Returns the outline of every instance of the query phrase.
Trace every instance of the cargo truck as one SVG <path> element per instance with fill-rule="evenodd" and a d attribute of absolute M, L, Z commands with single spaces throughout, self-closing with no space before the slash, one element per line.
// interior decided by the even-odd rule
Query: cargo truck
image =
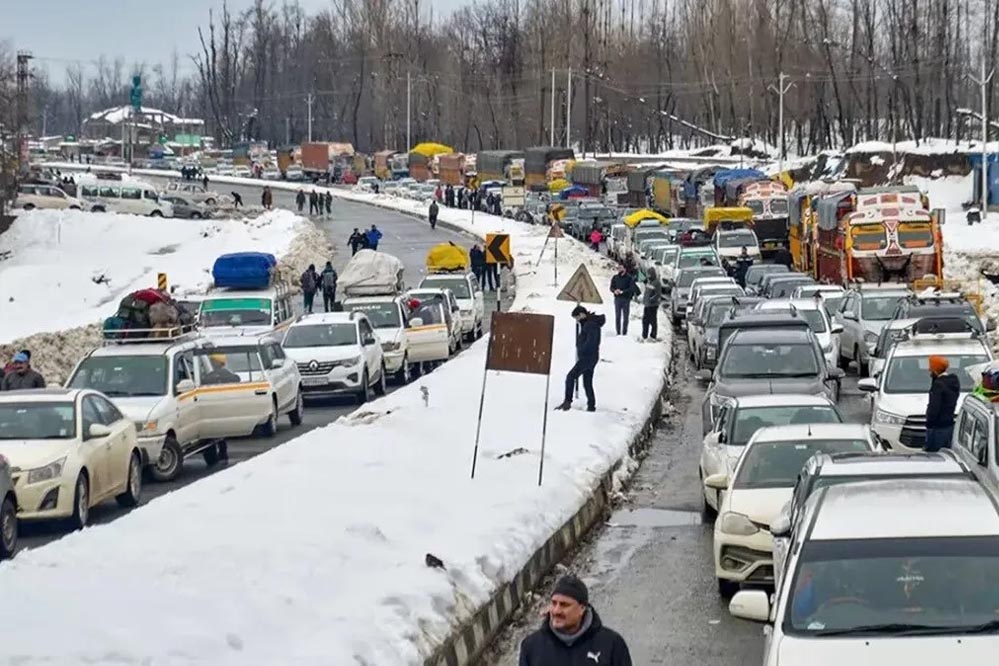
<path fill-rule="evenodd" d="M 750 208 L 753 212 L 754 226 L 763 256 L 772 256 L 781 245 L 786 246 L 788 242 L 788 212 L 787 189 L 783 183 L 769 179 L 761 172 L 755 169 L 726 169 L 716 173 L 713 178 L 714 190 L 714 202 L 716 206 Z"/>
<path fill-rule="evenodd" d="M 392 177 L 392 171 L 391 162 L 394 156 L 397 155 L 397 151 L 391 150 L 384 150 L 375 153 L 374 158 L 374 168 L 375 176 L 382 180 L 390 180 Z"/>
<path fill-rule="evenodd" d="M 354 156 L 354 150 L 352 144 L 339 142 L 314 142 L 312 143 L 303 143 L 301 149 L 303 171 L 306 177 L 314 182 L 319 181 L 329 182 L 336 172 L 341 172 L 347 168 Z"/>

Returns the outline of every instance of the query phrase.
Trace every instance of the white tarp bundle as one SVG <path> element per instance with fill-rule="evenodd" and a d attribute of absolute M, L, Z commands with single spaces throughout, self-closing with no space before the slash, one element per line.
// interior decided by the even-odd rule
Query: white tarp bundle
<path fill-rule="evenodd" d="M 353 256 L 340 275 L 338 282 L 344 294 L 350 296 L 373 295 L 399 292 L 403 290 L 403 263 L 395 256 L 368 249 L 362 249 Z"/>

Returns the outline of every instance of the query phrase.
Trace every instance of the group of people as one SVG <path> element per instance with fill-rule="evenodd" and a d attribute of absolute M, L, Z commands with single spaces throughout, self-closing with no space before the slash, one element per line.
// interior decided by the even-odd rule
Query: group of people
<path fill-rule="evenodd" d="M 335 311 L 336 294 L 338 279 L 338 274 L 331 261 L 327 261 L 321 273 L 317 272 L 315 264 L 310 264 L 300 277 L 300 285 L 303 291 L 304 305 L 304 312 L 311 314 L 314 310 L 314 303 L 317 292 L 321 292 L 325 312 Z"/>
<path fill-rule="evenodd" d="M 328 191 L 324 194 L 312 189 L 307 195 L 304 189 L 299 189 L 296 195 L 296 201 L 298 212 L 302 214 L 307 199 L 309 207 L 309 215 L 321 215 L 332 216 L 332 209 L 333 195 Z"/>
<path fill-rule="evenodd" d="M 632 266 L 621 263 L 618 267 L 618 272 L 611 278 L 610 289 L 614 299 L 615 321 L 615 330 L 618 335 L 627 335 L 631 304 L 635 297 L 641 295 L 643 311 L 642 322 L 642 340 L 658 341 L 658 311 L 661 305 L 662 293 L 662 284 L 654 267 L 648 269 L 644 279 L 644 290 L 639 287 L 636 272 Z"/>
<path fill-rule="evenodd" d="M 736 281 L 742 288 L 746 288 L 746 276 L 749 269 L 754 263 L 753 259 L 748 254 L 747 248 L 743 245 L 737 258 L 733 261 L 729 261 L 728 258 L 722 258 L 722 267 L 730 277 Z"/>
<path fill-rule="evenodd" d="M 469 252 L 469 259 L 472 271 L 477 280 L 480 289 L 484 290 L 495 291 L 500 288 L 500 268 L 498 263 L 487 263 L 485 252 L 478 244 L 474 244 Z"/>
<path fill-rule="evenodd" d="M 446 207 L 481 211 L 500 216 L 502 215 L 502 197 L 492 193 L 487 193 L 484 197 L 478 189 L 462 187 L 455 187 L 448 184 L 443 186 L 439 184 L 435 191 L 435 200 Z"/>
<path fill-rule="evenodd" d="M 370 228 L 366 232 L 361 232 L 355 227 L 348 240 L 348 246 L 350 246 L 352 251 L 352 255 L 356 254 L 359 249 L 369 249 L 377 251 L 379 243 L 383 235 L 374 223 Z"/>
<path fill-rule="evenodd" d="M 0 370 L 0 391 L 24 390 L 46 388 L 46 383 L 42 375 L 31 367 L 31 350 L 21 350 L 13 354 L 11 361 Z"/>

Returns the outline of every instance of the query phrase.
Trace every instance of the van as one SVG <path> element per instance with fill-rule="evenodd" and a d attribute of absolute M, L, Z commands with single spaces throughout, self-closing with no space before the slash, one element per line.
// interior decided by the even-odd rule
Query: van
<path fill-rule="evenodd" d="M 80 198 L 87 202 L 93 212 L 110 212 L 157 217 L 174 217 L 173 205 L 160 197 L 158 193 L 152 186 L 136 181 L 119 181 L 97 180 L 84 182 L 79 185 Z"/>
<path fill-rule="evenodd" d="M 77 198 L 69 196 L 61 189 L 55 186 L 40 184 L 25 184 L 18 186 L 14 207 L 29 211 L 34 209 L 77 210 L 83 210 L 87 207 L 84 202 Z"/>
<path fill-rule="evenodd" d="M 222 288 L 212 290 L 201 299 L 198 312 L 198 323 L 204 335 L 228 335 L 249 333 L 254 334 L 283 331 L 294 320 L 295 314 L 290 290 L 283 284 L 279 283 L 266 288 L 255 290 L 242 290 Z"/>

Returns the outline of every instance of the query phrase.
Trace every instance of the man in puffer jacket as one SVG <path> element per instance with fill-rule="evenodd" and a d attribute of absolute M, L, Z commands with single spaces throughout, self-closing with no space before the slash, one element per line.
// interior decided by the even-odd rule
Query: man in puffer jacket
<path fill-rule="evenodd" d="M 943 448 L 950 448 L 954 425 L 958 399 L 960 394 L 960 383 L 957 377 L 947 372 L 949 364 L 946 358 L 939 356 L 930 356 L 928 360 L 930 373 L 932 378 L 926 412 L 926 439 L 924 449 L 928 451 L 937 451 Z"/>
<path fill-rule="evenodd" d="M 661 303 L 661 294 L 662 288 L 655 268 L 649 267 L 643 295 L 642 341 L 650 338 L 654 341 L 658 341 L 658 313 Z"/>
<path fill-rule="evenodd" d="M 606 316 L 590 312 L 581 305 L 577 305 L 572 312 L 572 316 L 578 323 L 576 342 L 577 361 L 567 374 L 565 382 L 565 393 L 564 402 L 554 409 L 568 412 L 571 406 L 576 381 L 581 377 L 587 400 L 587 411 L 592 412 L 596 410 L 595 394 L 592 383 L 594 371 L 599 359 L 599 352 L 601 337 L 600 330 L 606 320 Z"/>
<path fill-rule="evenodd" d="M 588 602 L 588 591 L 584 583 L 575 576 L 567 575 L 558 581 L 552 594 L 548 613 L 540 629 L 526 638 L 521 644 L 519 666 L 631 666 L 632 662 L 628 648 L 623 638 L 612 630 L 602 625 L 600 617 Z"/>

